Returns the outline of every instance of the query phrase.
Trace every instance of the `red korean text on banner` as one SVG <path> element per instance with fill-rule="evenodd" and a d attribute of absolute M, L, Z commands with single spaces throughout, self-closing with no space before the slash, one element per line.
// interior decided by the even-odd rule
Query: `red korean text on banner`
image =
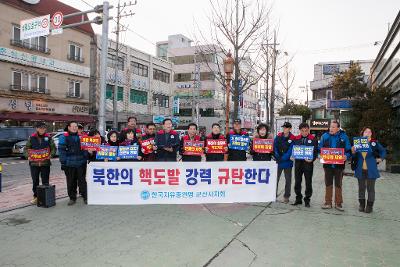
<path fill-rule="evenodd" d="M 81 139 L 81 149 L 84 150 L 92 150 L 92 149 L 97 151 L 100 150 L 101 141 L 101 137 L 87 136 L 82 136 Z"/>
<path fill-rule="evenodd" d="M 199 156 L 203 155 L 204 142 L 202 141 L 195 141 L 187 140 L 185 141 L 184 142 L 184 155 L 192 155 Z"/>
<path fill-rule="evenodd" d="M 28 149 L 28 160 L 31 161 L 40 161 L 49 160 L 50 158 L 50 149 L 48 148 L 43 148 L 45 149 L 40 149 L 36 150 L 32 149 Z"/>
<path fill-rule="evenodd" d="M 153 149 L 155 142 L 154 138 L 148 138 L 150 139 L 143 140 L 141 144 L 143 154 L 149 154 L 153 153 Z"/>
<path fill-rule="evenodd" d="M 273 139 L 268 139 L 254 138 L 253 141 L 253 150 L 257 153 L 272 153 L 273 149 L 273 145 L 274 141 Z"/>
<path fill-rule="evenodd" d="M 207 139 L 206 141 L 207 153 L 210 154 L 223 154 L 225 153 L 225 149 L 227 146 L 226 140 L 219 140 Z"/>
<path fill-rule="evenodd" d="M 320 153 L 321 159 L 321 163 L 328 164 L 344 164 L 345 161 L 344 150 L 343 148 L 321 148 L 321 155 Z"/>

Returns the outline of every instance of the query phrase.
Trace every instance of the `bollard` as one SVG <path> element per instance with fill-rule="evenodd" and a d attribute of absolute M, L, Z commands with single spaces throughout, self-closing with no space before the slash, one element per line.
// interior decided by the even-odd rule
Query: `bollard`
<path fill-rule="evenodd" d="M 2 164 L 0 161 L 0 192 L 2 192 Z"/>

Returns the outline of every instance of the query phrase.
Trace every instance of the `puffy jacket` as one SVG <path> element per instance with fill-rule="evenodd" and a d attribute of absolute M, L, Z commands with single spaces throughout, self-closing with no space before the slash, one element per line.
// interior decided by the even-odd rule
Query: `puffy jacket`
<path fill-rule="evenodd" d="M 292 150 L 295 139 L 295 136 L 291 133 L 287 136 L 288 137 L 284 136 L 283 131 L 275 137 L 274 142 L 274 155 L 276 160 L 278 164 L 278 168 L 285 169 L 292 168 L 293 166 L 293 162 L 290 158 L 292 154 Z"/>
<path fill-rule="evenodd" d="M 37 133 L 34 133 L 29 137 L 27 142 L 26 145 L 24 153 L 25 157 L 28 158 L 28 149 L 38 150 L 41 149 L 49 148 L 50 152 L 50 157 L 54 157 L 56 153 L 56 147 L 52 138 L 46 133 L 45 134 L 41 136 Z M 28 163 L 32 166 L 48 166 L 52 165 L 50 160 L 45 160 L 43 161 L 31 161 Z"/>
<path fill-rule="evenodd" d="M 295 139 L 294 144 L 296 145 L 313 146 L 314 148 L 313 159 L 311 160 L 315 161 L 318 156 L 318 143 L 317 139 L 314 135 L 310 134 L 305 137 L 304 138 L 301 134 L 295 137 Z M 295 159 L 296 162 L 302 162 L 306 160 L 304 160 Z"/>
<path fill-rule="evenodd" d="M 381 157 L 382 161 L 386 156 L 386 150 L 379 142 L 375 140 L 371 140 L 369 143 L 370 145 L 369 149 L 366 155 L 365 162 L 366 160 L 368 175 L 367 179 L 376 179 L 380 177 L 379 171 L 378 171 L 376 159 Z M 362 168 L 364 159 L 362 153 L 363 152 L 356 152 L 355 156 L 357 161 L 357 167 L 356 167 L 354 176 L 359 179 L 363 179 L 362 172 Z"/>
<path fill-rule="evenodd" d="M 80 137 L 77 133 L 71 133 L 67 132 L 60 136 L 59 141 L 59 159 L 62 166 L 73 167 L 78 168 L 86 165 L 88 157 L 88 152 L 80 149 L 80 144 L 81 146 Z"/>
<path fill-rule="evenodd" d="M 328 132 L 323 134 L 320 141 L 318 149 L 320 153 L 322 147 L 327 148 L 343 148 L 347 159 L 350 159 L 351 155 L 351 145 L 348 137 L 344 131 L 343 130 L 339 130 L 336 134 L 332 135 Z M 323 164 L 324 169 L 325 168 L 340 168 L 344 169 L 345 168 L 345 164 Z"/>
<path fill-rule="evenodd" d="M 184 142 L 187 141 L 191 140 L 194 141 L 201 141 L 201 137 L 199 135 L 195 135 L 193 139 L 190 139 L 189 135 L 186 135 L 182 137 L 180 143 L 180 147 L 179 152 L 181 156 L 182 154 L 182 161 L 187 162 L 196 162 L 201 161 L 202 157 L 201 156 L 189 155 L 184 155 Z"/>
<path fill-rule="evenodd" d="M 218 154 L 212 153 L 206 153 L 206 161 L 224 161 L 224 157 L 225 153 Z M 215 135 L 211 133 L 212 134 L 210 134 L 206 136 L 206 140 L 226 140 L 226 138 L 221 134 Z M 206 146 L 206 143 L 205 144 Z"/>
<path fill-rule="evenodd" d="M 253 161 L 271 161 L 273 153 L 258 153 L 253 150 L 253 140 L 251 140 L 250 147 L 250 153 L 253 157 Z M 267 135 L 263 137 L 257 135 L 255 138 L 266 139 L 273 139 L 273 136 L 271 135 Z"/>
<path fill-rule="evenodd" d="M 163 130 L 160 130 L 156 135 L 155 140 L 155 144 L 157 147 L 157 155 L 156 157 L 158 161 L 176 161 L 176 157 L 177 151 L 179 147 L 179 136 L 177 132 L 173 130 L 169 131 L 168 133 Z M 171 148 L 174 150 L 171 152 L 167 151 L 162 148 Z"/>
<path fill-rule="evenodd" d="M 247 159 L 247 151 L 243 150 L 238 150 L 230 149 L 228 145 L 228 160 L 229 161 L 246 161 Z M 243 130 L 242 129 L 239 133 L 232 130 L 231 130 L 226 137 L 227 141 L 227 142 L 229 145 L 230 140 L 230 136 L 234 135 L 249 136 L 247 132 Z"/>

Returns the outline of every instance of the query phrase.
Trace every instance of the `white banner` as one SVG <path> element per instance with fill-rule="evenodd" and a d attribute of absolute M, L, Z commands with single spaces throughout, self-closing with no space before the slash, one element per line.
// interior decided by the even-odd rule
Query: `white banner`
<path fill-rule="evenodd" d="M 213 203 L 258 202 L 276 201 L 277 166 L 275 162 L 242 161 L 244 162 L 125 162 L 91 162 L 87 167 L 88 204 L 103 205 L 157 204 L 190 204 Z"/>
<path fill-rule="evenodd" d="M 20 28 L 21 30 L 20 35 L 20 39 L 22 40 L 30 38 L 44 36 L 49 35 L 50 27 L 50 15 L 44 15 L 46 16 L 37 17 L 25 20 L 20 21 Z"/>

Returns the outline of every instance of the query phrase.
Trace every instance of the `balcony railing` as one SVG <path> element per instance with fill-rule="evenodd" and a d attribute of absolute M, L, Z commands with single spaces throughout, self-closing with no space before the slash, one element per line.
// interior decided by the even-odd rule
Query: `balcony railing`
<path fill-rule="evenodd" d="M 14 91 L 25 92 L 35 93 L 42 94 L 50 94 L 50 90 L 45 88 L 41 88 L 33 87 L 30 88 L 26 86 L 22 86 L 17 84 L 11 84 L 10 86 L 10 90 Z"/>
<path fill-rule="evenodd" d="M 82 98 L 80 99 L 84 98 L 84 94 L 82 93 L 76 94 L 71 92 L 67 92 L 66 95 L 66 97 L 71 98 Z"/>
<path fill-rule="evenodd" d="M 28 42 L 22 40 L 12 39 L 10 40 L 10 44 L 16 46 L 32 50 L 41 52 L 46 54 L 50 54 L 51 50 L 46 47 L 41 46 L 39 45 L 35 45 Z"/>
<path fill-rule="evenodd" d="M 82 57 L 71 55 L 69 55 L 67 56 L 68 60 L 74 61 L 82 63 L 84 63 L 84 58 Z"/>

